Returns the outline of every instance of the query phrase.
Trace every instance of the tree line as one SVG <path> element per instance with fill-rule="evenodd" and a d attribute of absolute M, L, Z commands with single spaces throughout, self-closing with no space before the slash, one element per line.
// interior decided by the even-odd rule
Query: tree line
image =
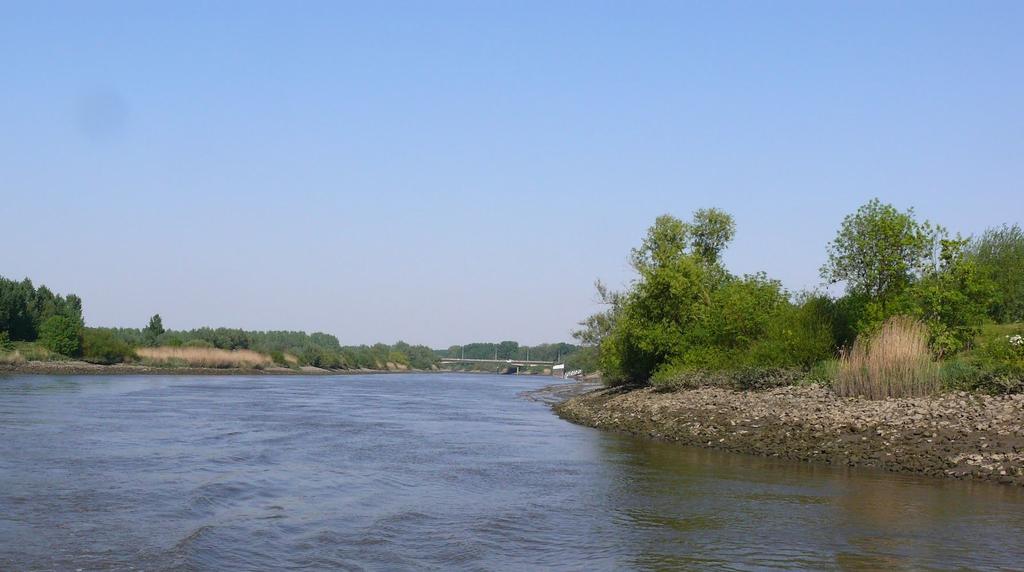
<path fill-rule="evenodd" d="M 205 327 L 188 330 L 166 330 L 161 316 L 156 314 L 141 328 L 86 327 L 82 311 L 82 300 L 74 294 L 57 295 L 44 286 L 35 287 L 29 279 L 16 281 L 0 278 L 0 350 L 11 350 L 15 342 L 34 342 L 56 355 L 82 359 L 95 363 L 112 364 L 136 359 L 135 349 L 142 347 L 193 347 L 229 350 L 251 350 L 269 355 L 276 364 L 289 367 L 307 365 L 331 369 L 381 369 L 397 365 L 425 371 L 436 367 L 441 357 L 462 357 L 482 359 L 524 359 L 554 361 L 568 357 L 578 350 L 578 346 L 564 343 L 523 346 L 513 340 L 496 343 L 475 343 L 439 350 L 400 341 L 393 344 L 341 345 L 336 336 L 320 332 L 286 331 L 252 331 L 235 328 L 215 328 Z"/>

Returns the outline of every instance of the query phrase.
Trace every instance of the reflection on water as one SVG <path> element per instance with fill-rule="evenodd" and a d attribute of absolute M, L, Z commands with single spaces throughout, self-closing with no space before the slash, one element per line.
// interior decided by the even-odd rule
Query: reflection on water
<path fill-rule="evenodd" d="M 1004 486 L 924 479 L 870 471 L 852 471 L 681 447 L 573 426 L 556 418 L 542 405 L 516 396 L 548 380 L 521 377 L 409 375 L 336 377 L 238 377 L 0 378 L 0 569 L 321 569 L 801 569 L 864 570 L 1014 568 L 1024 561 L 1024 491 Z"/>

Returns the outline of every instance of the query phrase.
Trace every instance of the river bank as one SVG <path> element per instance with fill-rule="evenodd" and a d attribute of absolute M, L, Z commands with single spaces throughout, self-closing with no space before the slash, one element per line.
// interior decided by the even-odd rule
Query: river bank
<path fill-rule="evenodd" d="M 650 388 L 634 389 L 603 389 L 575 396 L 553 406 L 561 418 L 583 425 L 672 441 L 682 444 L 785 459 L 874 468 L 939 477 L 985 480 L 1024 486 L 1024 395 L 992 396 L 956 392 L 928 398 L 873 400 L 836 397 L 831 391 L 818 387 L 787 387 L 755 392 L 741 392 L 716 388 L 707 388 L 660 393 Z"/>
<path fill-rule="evenodd" d="M 105 365 L 86 362 L 85 361 L 29 361 L 13 364 L 0 364 L 0 375 L 30 374 L 37 375 L 347 375 L 385 373 L 407 373 L 411 370 L 335 369 L 329 369 L 307 366 L 292 368 L 273 366 L 275 367 L 257 368 L 225 367 L 221 368 L 181 366 L 157 366 L 137 364 L 119 364 Z"/>

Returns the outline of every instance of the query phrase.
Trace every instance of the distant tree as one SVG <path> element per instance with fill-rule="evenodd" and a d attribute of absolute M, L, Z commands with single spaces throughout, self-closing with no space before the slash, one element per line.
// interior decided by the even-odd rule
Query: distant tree
<path fill-rule="evenodd" d="M 82 328 L 72 319 L 62 315 L 55 315 L 48 318 L 40 325 L 38 341 L 45 347 L 51 351 L 65 356 L 76 357 L 80 354 L 82 342 Z"/>
<path fill-rule="evenodd" d="M 513 359 L 517 357 L 519 346 L 518 342 L 512 341 L 501 341 L 497 347 L 497 359 Z"/>
<path fill-rule="evenodd" d="M 107 364 L 120 363 L 135 357 L 133 347 L 117 338 L 109 329 L 86 328 L 84 332 L 82 346 L 82 355 L 84 360 L 94 363 Z"/>
<path fill-rule="evenodd" d="M 21 281 L 10 280 L 0 277 L 0 330 L 8 332 L 10 339 L 18 341 L 31 341 L 36 339 L 39 325 L 35 319 L 31 304 L 36 290 L 28 279 Z"/>
<path fill-rule="evenodd" d="M 161 318 L 159 314 L 155 314 L 150 319 L 147 326 L 143 331 L 144 339 L 147 346 L 156 346 L 159 336 L 165 333 Z"/>

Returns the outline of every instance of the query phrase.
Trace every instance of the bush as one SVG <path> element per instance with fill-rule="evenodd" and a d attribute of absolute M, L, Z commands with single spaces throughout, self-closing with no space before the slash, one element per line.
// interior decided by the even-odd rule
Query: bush
<path fill-rule="evenodd" d="M 269 354 L 274 364 L 287 367 L 289 364 L 283 352 L 274 350 L 269 353 Z"/>
<path fill-rule="evenodd" d="M 13 344 L 7 331 L 0 331 L 0 351 L 9 351 L 13 349 Z"/>
<path fill-rule="evenodd" d="M 215 348 L 214 344 L 202 339 L 194 339 L 183 342 L 179 342 L 178 344 L 167 344 L 172 347 L 204 348 Z"/>
<path fill-rule="evenodd" d="M 768 323 L 763 339 L 753 344 L 750 349 L 742 359 L 743 363 L 753 366 L 796 367 L 808 369 L 817 363 L 835 356 L 836 341 L 834 336 L 831 316 L 834 304 L 827 297 L 814 295 L 799 300 L 797 304 L 786 304 L 778 310 Z"/>
<path fill-rule="evenodd" d="M 81 329 L 78 323 L 64 315 L 53 315 L 40 325 L 38 341 L 46 348 L 53 352 L 66 356 L 72 357 L 80 355 L 81 349 Z"/>
<path fill-rule="evenodd" d="M 718 387 L 742 391 L 755 391 L 781 387 L 806 384 L 814 381 L 801 369 L 772 367 L 746 367 L 729 370 L 717 370 L 695 369 L 684 366 L 673 366 L 669 365 L 659 369 L 651 378 L 650 384 L 660 391 L 668 391 L 706 387 Z"/>
<path fill-rule="evenodd" d="M 947 381 L 959 389 L 980 391 L 993 394 L 1017 393 L 1024 391 L 1024 328 L 1018 327 L 1006 334 L 1002 333 L 1006 328 L 996 330 L 983 338 L 978 347 L 970 356 L 969 366 L 975 370 L 972 376 L 961 375 L 950 377 Z M 956 368 L 966 369 L 967 365 L 961 365 Z M 954 370 L 950 376 L 961 372 Z"/>
<path fill-rule="evenodd" d="M 108 364 L 121 363 L 135 358 L 135 352 L 131 346 L 116 338 L 110 331 L 89 328 L 85 330 L 83 338 L 83 360 L 93 363 Z"/>
<path fill-rule="evenodd" d="M 807 379 L 812 382 L 828 386 L 832 386 L 837 376 L 840 368 L 840 361 L 836 359 L 830 359 L 818 362 L 811 367 L 807 374 Z"/>
<path fill-rule="evenodd" d="M 941 376 L 943 388 L 960 391 L 974 391 L 979 389 L 985 382 L 986 372 L 981 368 L 967 359 L 959 358 L 954 358 L 943 363 L 941 367 Z"/>
<path fill-rule="evenodd" d="M 843 355 L 833 388 L 839 396 L 861 396 L 874 399 L 931 395 L 940 389 L 939 366 L 933 360 L 928 344 L 929 336 L 928 328 L 922 322 L 908 317 L 898 316 L 886 321 L 876 335 L 859 337 L 849 352 Z"/>

